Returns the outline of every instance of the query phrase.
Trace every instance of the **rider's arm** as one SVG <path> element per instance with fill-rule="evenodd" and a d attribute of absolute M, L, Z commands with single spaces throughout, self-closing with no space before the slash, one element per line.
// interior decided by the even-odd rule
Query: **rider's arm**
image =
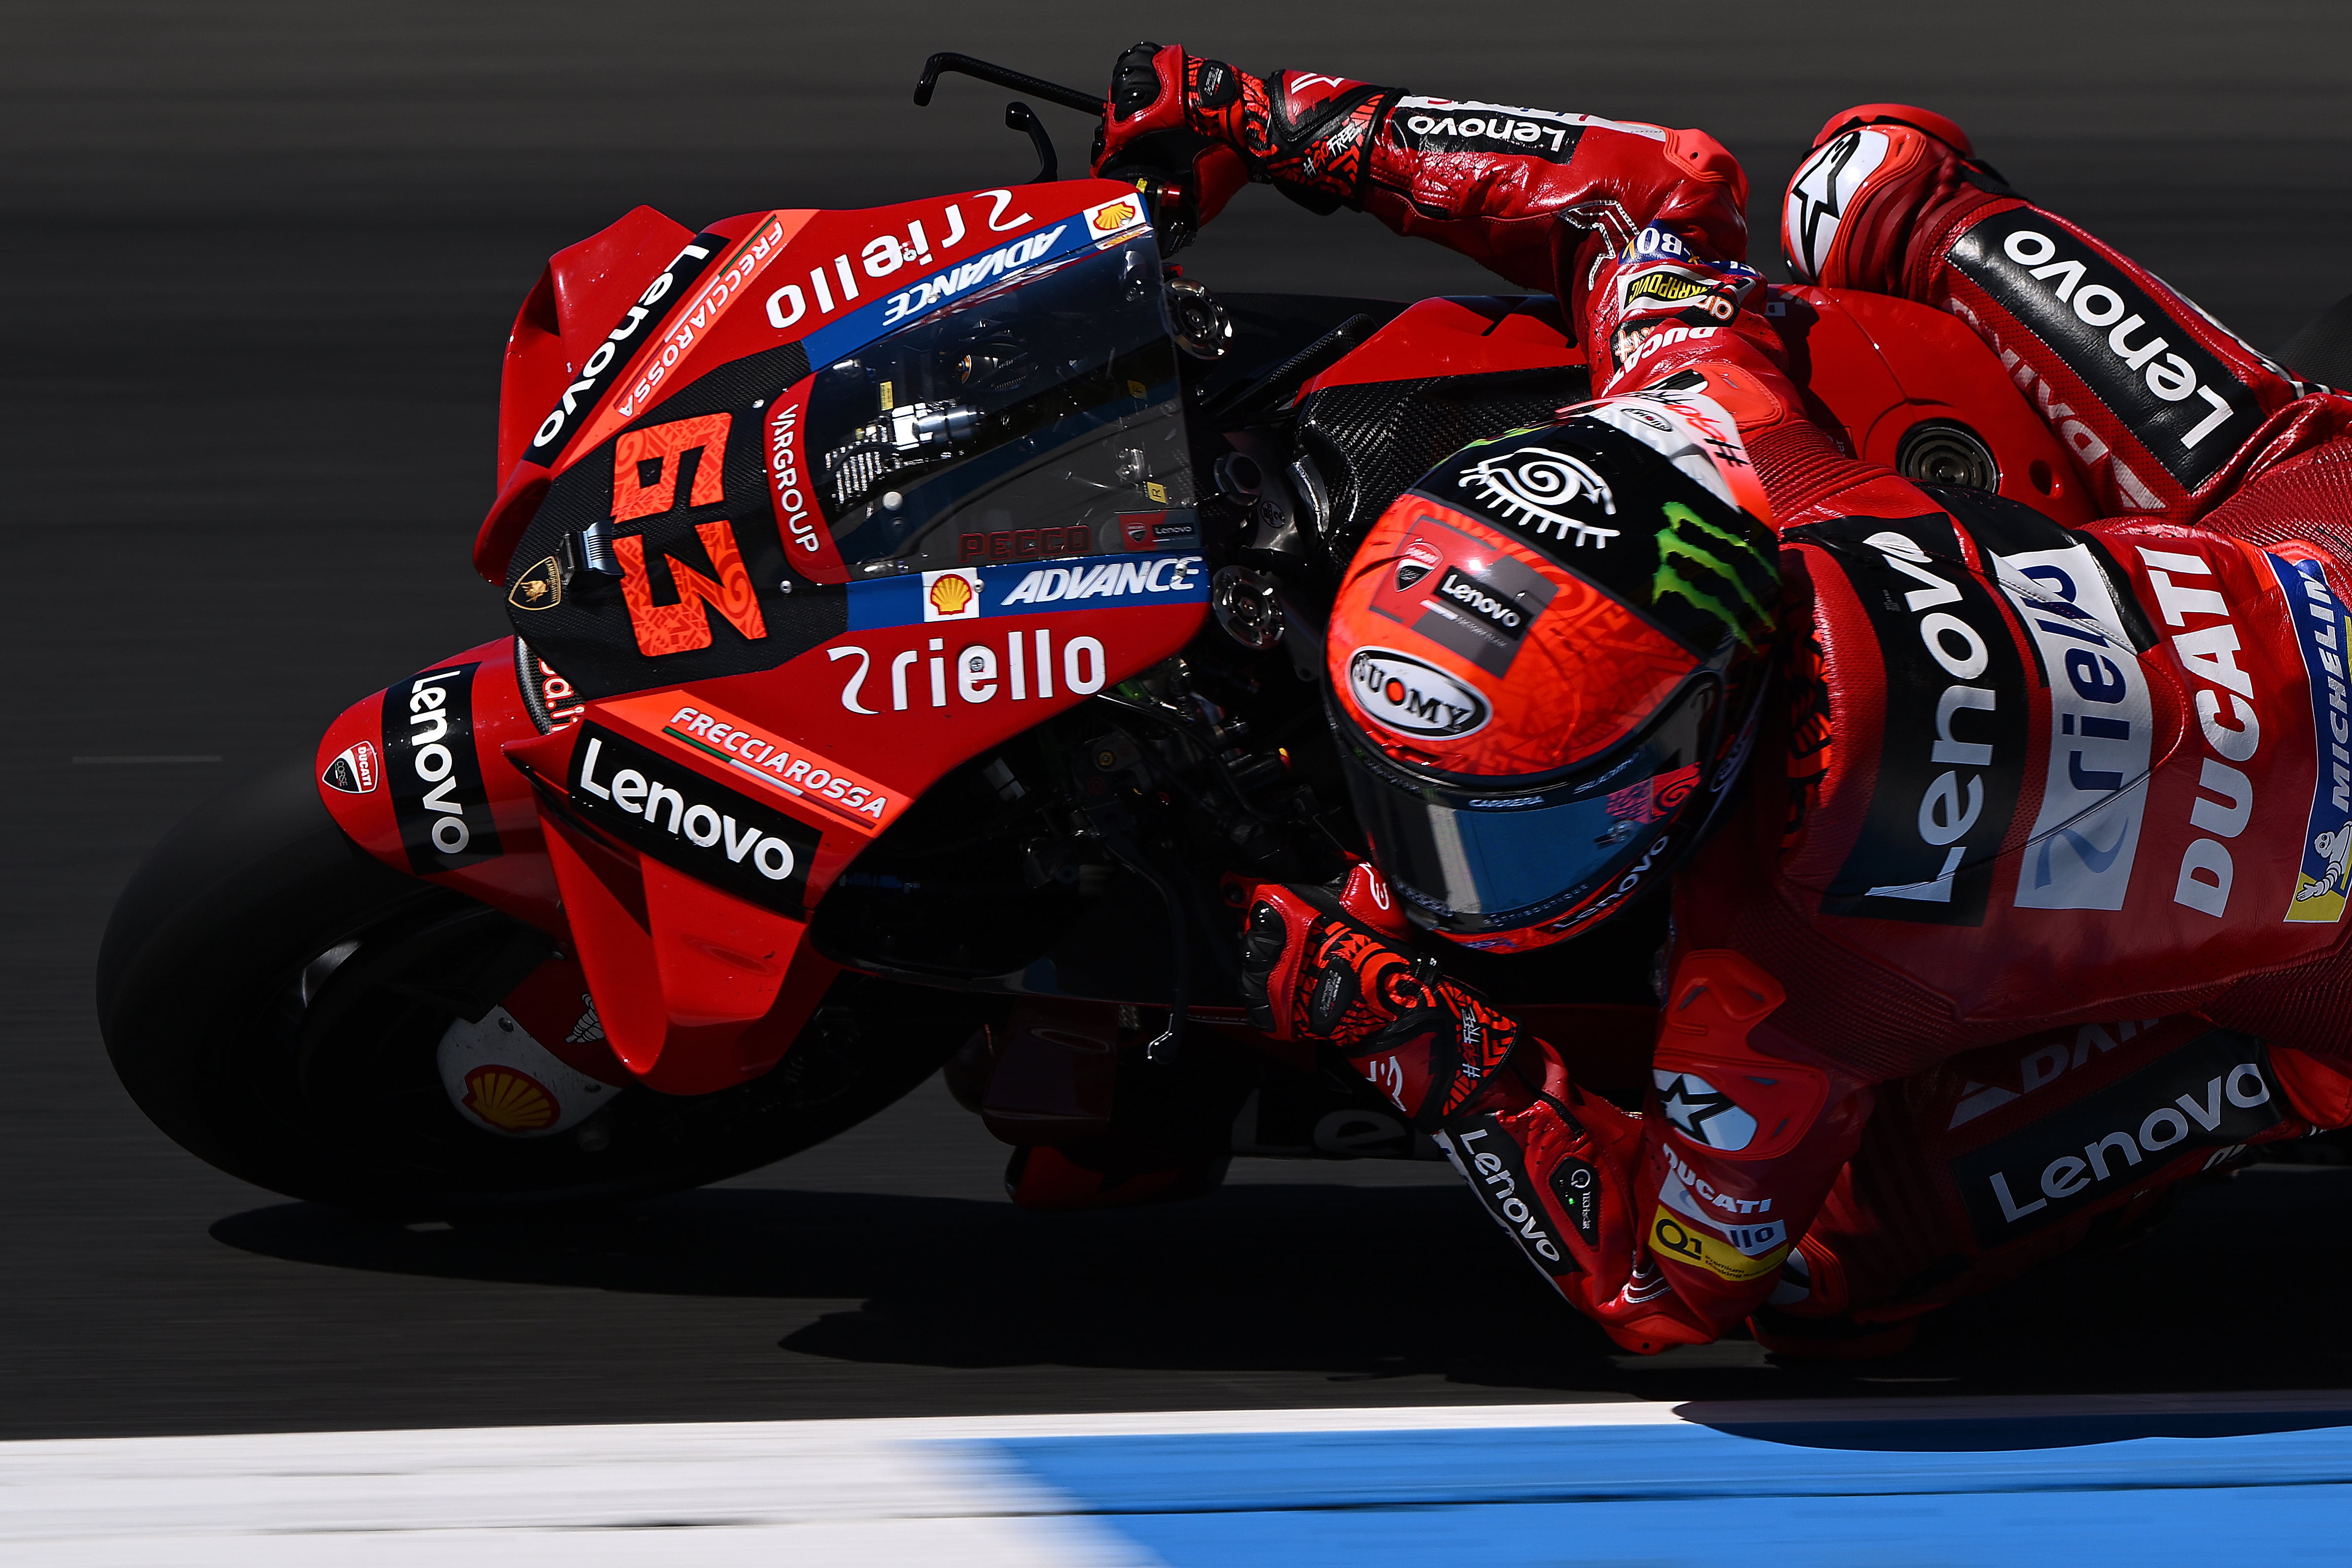
<path fill-rule="evenodd" d="M 1202 221 L 1213 215 L 1245 180 L 1266 184 L 1317 212 L 1345 205 L 1372 214 L 1399 233 L 1434 238 L 1523 287 L 1558 291 L 1594 359 L 1596 389 L 1609 383 L 1619 354 L 1649 326 L 1670 321 L 1719 329 L 1731 322 L 1758 276 L 1745 267 L 1747 177 L 1732 155 L 1706 133 L 1581 115 L 1423 98 L 1333 75 L 1284 69 L 1263 79 L 1173 47 L 1139 46 L 1120 60 L 1098 169 L 1111 175 L 1146 165 L 1188 163 Z M 1625 268 L 1671 263 L 1688 277 L 1649 296 L 1631 289 Z M 1664 249 L 1638 250 L 1644 229 L 1671 239 Z M 1767 358 L 1779 347 L 1758 325 Z"/>

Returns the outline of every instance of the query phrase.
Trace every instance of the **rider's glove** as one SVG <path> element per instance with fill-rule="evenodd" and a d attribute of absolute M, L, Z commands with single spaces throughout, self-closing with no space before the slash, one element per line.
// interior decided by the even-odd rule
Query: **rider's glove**
<path fill-rule="evenodd" d="M 1243 988 L 1255 1027 L 1275 1038 L 1331 1043 L 1418 1127 L 1431 1131 L 1473 1100 L 1519 1042 L 1518 1024 L 1465 988 L 1444 978 L 1434 959 L 1411 951 L 1409 929 L 1377 870 L 1359 864 L 1338 888 L 1259 883 L 1246 892 L 1247 917 L 1243 943 Z"/>
<path fill-rule="evenodd" d="M 1191 57 L 1179 47 L 1140 42 L 1124 53 L 1118 62 L 1092 168 L 1097 177 L 1148 183 L 1181 205 L 1186 227 L 1194 228 L 1213 217 L 1251 177 L 1237 142 L 1224 134 L 1221 113 L 1240 101 L 1242 75 L 1224 63 Z"/>

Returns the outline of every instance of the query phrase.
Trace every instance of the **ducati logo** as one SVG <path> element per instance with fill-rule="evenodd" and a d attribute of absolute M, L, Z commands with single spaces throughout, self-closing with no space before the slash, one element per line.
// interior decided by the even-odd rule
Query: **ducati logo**
<path fill-rule="evenodd" d="M 347 748 L 331 762 L 321 774 L 321 783 L 342 793 L 358 795 L 371 793 L 377 787 L 381 776 L 377 749 L 373 742 L 362 741 Z"/>
<path fill-rule="evenodd" d="M 545 610 L 561 603 L 563 584 L 559 561 L 551 555 L 541 560 L 519 576 L 509 592 L 509 602 L 517 608 L 528 611 Z"/>
<path fill-rule="evenodd" d="M 1404 592 L 1424 577 L 1443 561 L 1443 553 L 1436 546 L 1422 539 L 1416 538 L 1408 542 L 1403 548 L 1396 570 L 1394 582 L 1397 592 Z"/>

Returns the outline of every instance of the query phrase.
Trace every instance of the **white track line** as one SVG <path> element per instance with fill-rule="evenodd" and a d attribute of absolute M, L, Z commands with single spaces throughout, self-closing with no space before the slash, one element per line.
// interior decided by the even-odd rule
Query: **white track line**
<path fill-rule="evenodd" d="M 853 1561 L 861 1568 L 914 1564 L 1136 1564 L 1135 1549 L 989 1452 L 989 1439 L 1203 1434 L 1291 1434 L 1858 1421 L 2352 1411 L 2352 1391 L 2251 1394 L 1796 1401 L 1677 1406 L 1629 1400 L 1566 1404 L 424 1430 L 30 1441 L 0 1444 L 0 1558 L 76 1568 L 170 1563 L 176 1568 L 393 1563 L 710 1563 Z"/>

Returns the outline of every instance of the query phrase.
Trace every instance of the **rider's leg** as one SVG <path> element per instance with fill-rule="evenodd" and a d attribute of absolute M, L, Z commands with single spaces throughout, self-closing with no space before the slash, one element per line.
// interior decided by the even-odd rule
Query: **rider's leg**
<path fill-rule="evenodd" d="M 1908 106 L 1874 103 L 1832 116 L 1790 184 L 1784 206 L 1783 245 L 1793 272 L 1805 281 L 1906 296 L 1956 313 L 2001 355 L 2021 388 L 2074 452 L 2105 511 L 2151 511 L 2190 521 L 2248 477 L 2343 432 L 2352 405 L 2295 380 L 2139 265 L 2071 223 L 2028 202 L 1974 154 L 1964 132 L 1940 116 Z"/>
<path fill-rule="evenodd" d="M 2057 1028 L 1954 1058 L 1927 1071 L 1879 1088 L 1876 1115 L 1752 1327 L 1773 1351 L 1819 1359 L 1886 1353 L 1901 1347 L 1920 1317 L 1940 1306 L 2008 1280 L 2056 1255 L 2129 1238 L 2157 1215 L 2178 1183 L 2234 1161 L 2248 1148 L 2352 1122 L 2352 1064 L 2330 1064 L 2189 1014 L 2164 1020 L 2124 1020 Z"/>

